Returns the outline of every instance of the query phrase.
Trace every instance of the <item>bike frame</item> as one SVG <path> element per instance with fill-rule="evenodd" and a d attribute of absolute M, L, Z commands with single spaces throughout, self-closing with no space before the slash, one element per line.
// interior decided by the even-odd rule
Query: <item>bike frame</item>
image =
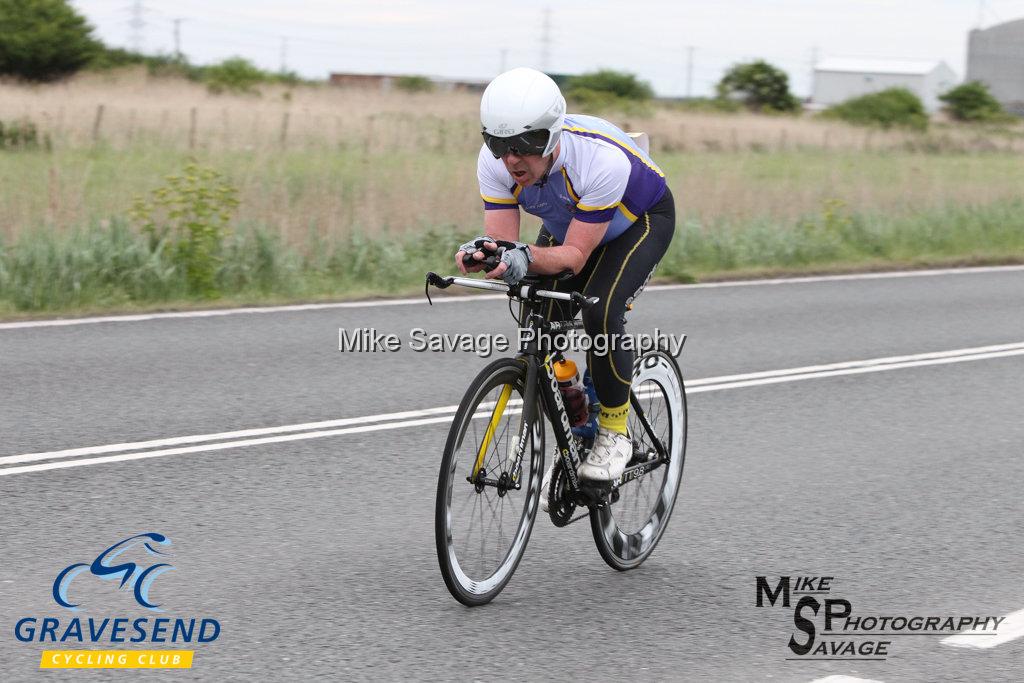
<path fill-rule="evenodd" d="M 548 349 L 539 344 L 538 337 L 547 339 L 550 335 L 537 333 L 560 333 L 583 329 L 582 320 L 557 321 L 549 322 L 526 306 L 526 326 L 534 332 L 515 359 L 526 364 L 524 394 L 523 419 L 509 459 L 511 477 L 496 479 L 480 476 L 481 467 L 496 428 L 506 408 L 512 389 L 510 385 L 505 386 L 494 408 L 472 472 L 467 479 L 480 490 L 485 486 L 496 486 L 501 496 L 510 488 L 520 489 L 521 465 L 530 431 L 537 422 L 538 403 L 536 399 L 539 393 L 542 407 L 552 426 L 563 466 L 567 474 L 569 490 L 577 497 L 586 492 L 576 472 L 582 459 L 554 373 L 553 363 L 562 358 L 561 352 Z M 580 294 L 540 290 L 534 283 L 511 286 L 496 282 L 454 277 L 445 278 L 428 272 L 426 283 L 428 302 L 430 285 L 443 289 L 455 284 L 480 289 L 501 291 L 524 304 L 536 303 L 543 299 L 568 300 L 580 305 L 595 305 L 597 298 L 589 299 Z M 654 447 L 657 457 L 626 468 L 622 475 L 607 486 L 599 485 L 604 494 L 613 492 L 623 485 L 669 462 L 670 456 L 651 426 L 632 387 L 628 399 L 633 410 Z M 585 494 L 579 502 L 590 504 Z"/>
<path fill-rule="evenodd" d="M 554 362 L 561 360 L 561 352 L 552 353 L 540 346 L 535 333 L 516 358 L 527 364 L 527 376 L 524 394 L 523 425 L 522 432 L 526 433 L 537 418 L 538 403 L 536 399 L 539 392 L 543 409 L 552 426 L 558 448 L 558 453 L 566 472 L 569 490 L 577 494 L 587 487 L 582 484 L 576 472 L 582 460 L 582 455 L 579 451 L 577 438 L 572 433 L 570 420 L 554 372 Z M 624 484 L 645 474 L 669 462 L 670 456 L 650 425 L 638 400 L 631 387 L 630 394 L 630 404 L 656 451 L 658 457 L 627 468 L 619 478 L 611 482 L 606 492 L 615 491 Z M 582 320 L 548 323 L 531 314 L 529 324 L 536 331 L 548 331 L 561 332 L 583 328 Z M 517 448 L 514 478 L 517 482 L 525 440 L 521 438 L 517 443 Z"/>

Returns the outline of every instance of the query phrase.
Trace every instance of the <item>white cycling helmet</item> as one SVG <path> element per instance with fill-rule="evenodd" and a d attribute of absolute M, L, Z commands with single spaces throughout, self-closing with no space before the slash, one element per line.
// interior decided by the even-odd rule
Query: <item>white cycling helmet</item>
<path fill-rule="evenodd" d="M 559 139 L 567 105 L 556 83 L 542 72 L 528 68 L 517 68 L 497 76 L 485 89 L 481 102 L 481 123 L 484 140 L 492 154 L 498 158 L 511 151 L 517 154 L 539 154 L 545 157 L 553 152 Z"/>

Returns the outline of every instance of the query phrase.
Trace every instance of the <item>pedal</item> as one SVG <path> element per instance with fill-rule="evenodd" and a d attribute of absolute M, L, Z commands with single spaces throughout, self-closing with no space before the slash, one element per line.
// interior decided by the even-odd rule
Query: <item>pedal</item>
<path fill-rule="evenodd" d="M 638 443 L 634 442 L 634 447 L 633 454 L 626 466 L 626 470 L 630 468 L 657 458 L 658 454 L 654 449 L 649 447 L 645 450 L 639 447 Z"/>
<path fill-rule="evenodd" d="M 576 494 L 576 503 L 578 506 L 597 507 L 601 507 L 611 502 L 610 497 L 613 492 L 613 482 L 605 481 L 597 481 L 580 479 L 580 489 Z"/>

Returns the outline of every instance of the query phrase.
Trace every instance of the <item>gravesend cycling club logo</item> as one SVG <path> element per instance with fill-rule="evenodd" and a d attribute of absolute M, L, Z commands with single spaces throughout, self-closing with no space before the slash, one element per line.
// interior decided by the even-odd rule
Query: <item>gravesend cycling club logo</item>
<path fill-rule="evenodd" d="M 53 585 L 53 596 L 58 605 L 78 612 L 79 606 L 68 601 L 68 589 L 73 579 L 86 570 L 103 580 L 110 581 L 120 578 L 119 588 L 124 588 L 127 583 L 132 588 L 135 599 L 141 606 L 154 611 L 162 611 L 157 605 L 150 602 L 148 595 L 150 587 L 158 575 L 174 568 L 167 562 L 158 562 L 145 568 L 133 562 L 123 562 L 111 566 L 121 554 L 140 544 L 149 555 L 162 556 L 162 552 L 152 546 L 170 546 L 171 542 L 166 536 L 156 533 L 146 533 L 131 537 L 113 545 L 100 553 L 92 563 L 76 563 L 69 566 L 59 573 Z"/>
<path fill-rule="evenodd" d="M 788 640 L 788 661 L 886 661 L 895 639 L 908 635 L 991 637 L 997 635 L 997 629 L 1005 617 L 985 616 L 949 616 L 890 614 L 856 614 L 851 600 L 834 596 L 835 576 L 781 576 L 772 582 L 765 576 L 756 576 L 756 607 L 772 606 L 792 609 L 793 629 Z"/>
<path fill-rule="evenodd" d="M 124 644 L 208 644 L 218 639 L 221 632 L 220 621 L 207 617 L 137 617 L 101 614 L 96 616 L 64 618 L 57 616 L 29 616 L 19 619 L 14 628 L 15 639 L 23 643 L 51 643 L 64 645 L 117 646 Z M 158 577 L 174 569 L 169 556 L 172 541 L 162 533 L 148 532 L 131 536 L 109 546 L 89 562 L 75 562 L 61 569 L 53 581 L 51 593 L 56 604 L 72 614 L 97 608 L 74 596 L 85 592 L 83 583 L 90 579 L 106 583 L 116 591 L 130 592 L 135 604 L 152 613 L 162 613 L 165 609 L 150 594 Z M 135 649 L 67 649 L 43 650 L 39 668 L 191 668 L 194 650 L 175 649 Z"/>

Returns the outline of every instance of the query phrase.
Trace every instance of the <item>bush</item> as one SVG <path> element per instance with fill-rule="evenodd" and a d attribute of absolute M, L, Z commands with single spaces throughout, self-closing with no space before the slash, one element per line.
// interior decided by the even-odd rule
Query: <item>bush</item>
<path fill-rule="evenodd" d="M 255 86 L 261 83 L 273 80 L 272 76 L 257 67 L 249 61 L 241 57 L 234 57 L 225 60 L 218 64 L 206 67 L 202 71 L 202 79 L 212 93 L 218 94 L 226 91 L 245 94 L 260 94 Z"/>
<path fill-rule="evenodd" d="M 785 72 L 762 60 L 757 60 L 753 62 L 735 65 L 728 70 L 716 87 L 718 97 L 723 100 L 741 101 L 749 110 L 763 112 L 791 112 L 799 110 L 800 106 L 799 100 L 791 94 L 789 89 L 788 76 Z"/>
<path fill-rule="evenodd" d="M 822 115 L 828 118 L 836 118 L 858 125 L 876 125 L 884 128 L 903 127 L 924 131 L 928 127 L 928 117 L 921 101 L 915 94 L 904 88 L 891 88 L 879 92 L 850 99 L 840 104 L 829 108 Z"/>
<path fill-rule="evenodd" d="M 0 0 L 0 74 L 11 75 L 31 81 L 50 81 L 69 75 L 86 65 L 102 49 L 100 43 L 92 37 L 92 27 L 64 0 Z"/>
<path fill-rule="evenodd" d="M 222 261 L 221 254 L 229 220 L 238 205 L 237 190 L 216 170 L 191 163 L 186 166 L 183 174 L 168 176 L 166 185 L 153 191 L 148 201 L 140 197 L 136 199 L 131 214 L 132 218 L 141 225 L 142 232 L 150 237 L 150 249 L 155 252 L 165 249 L 170 249 L 172 263 L 184 272 L 189 294 L 205 298 L 216 298 L 220 294 L 217 284 L 217 273 Z"/>
<path fill-rule="evenodd" d="M 429 79 L 422 76 L 400 76 L 395 81 L 395 87 L 400 90 L 407 92 L 431 92 L 434 88 L 434 83 Z"/>
<path fill-rule="evenodd" d="M 573 103 L 575 107 L 588 112 L 599 112 L 607 110 L 614 110 L 639 115 L 647 114 L 646 105 L 653 96 L 653 90 L 649 84 L 639 80 L 632 74 L 605 69 L 587 74 L 567 78 L 562 89 L 565 97 Z"/>
<path fill-rule="evenodd" d="M 568 78 L 563 89 L 568 97 L 575 99 L 582 97 L 593 97 L 593 93 L 600 93 L 625 100 L 636 102 L 643 102 L 651 99 L 655 93 L 649 84 L 640 80 L 633 74 L 607 69 L 597 71 Z"/>
<path fill-rule="evenodd" d="M 946 110 L 953 119 L 968 122 L 1005 122 L 1013 118 L 991 94 L 987 86 L 977 80 L 958 86 L 938 97 L 946 104 Z"/>
<path fill-rule="evenodd" d="M 39 147 L 40 139 L 36 125 L 31 120 L 22 118 L 5 124 L 0 120 L 0 149 L 7 150 L 35 149 Z"/>
<path fill-rule="evenodd" d="M 132 66 L 145 66 L 151 75 L 177 75 L 185 77 L 194 77 L 195 67 L 190 67 L 185 59 L 170 55 L 149 55 L 120 48 L 103 47 L 93 56 L 88 65 L 90 69 L 102 71 Z"/>

